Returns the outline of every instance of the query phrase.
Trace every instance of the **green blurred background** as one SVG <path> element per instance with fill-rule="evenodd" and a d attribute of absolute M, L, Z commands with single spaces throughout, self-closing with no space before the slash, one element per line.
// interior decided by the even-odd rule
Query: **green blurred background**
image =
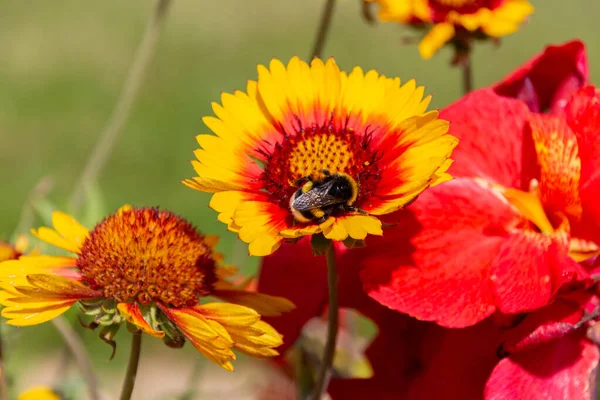
<path fill-rule="evenodd" d="M 7 238 L 12 234 L 29 191 L 44 176 L 53 178 L 54 187 L 49 197 L 59 208 L 64 208 L 70 193 L 114 105 L 153 5 L 151 0 L 54 1 L 42 0 L 0 1 L 0 183 L 0 237 Z M 210 101 L 219 101 L 220 93 L 245 88 L 246 79 L 256 79 L 256 64 L 268 62 L 273 56 L 287 61 L 293 55 L 308 57 L 322 7 L 323 0 L 222 0 L 216 1 L 174 0 L 146 79 L 120 138 L 98 182 L 108 209 L 112 211 L 124 203 L 168 208 L 190 219 L 204 232 L 224 235 L 221 250 L 230 255 L 235 238 L 216 219 L 216 214 L 207 207 L 209 196 L 186 188 L 178 182 L 194 174 L 189 161 L 196 146 L 194 136 L 206 130 L 200 118 L 211 114 Z M 415 33 L 394 24 L 367 25 L 361 18 L 359 0 L 339 0 L 324 56 L 334 56 L 341 67 L 347 70 L 357 65 L 406 80 L 414 78 L 432 94 L 434 107 L 442 107 L 460 96 L 460 72 L 448 66 L 452 53 L 444 49 L 430 61 L 421 60 L 414 45 L 401 45 L 401 38 Z M 587 43 L 593 81 L 600 71 L 600 38 L 597 25 L 600 3 L 588 0 L 537 0 L 535 13 L 519 32 L 503 39 L 500 47 L 482 43 L 476 48 L 473 64 L 476 87 L 482 87 L 496 81 L 548 44 L 579 38 Z M 57 339 L 47 327 L 34 333 L 19 332 L 41 347 Z M 33 349 L 17 346 L 15 358 L 26 359 Z M 193 355 L 189 352 L 164 356 L 190 362 Z M 102 364 L 109 351 L 94 357 Z M 125 358 L 126 351 L 120 351 L 116 365 Z"/>

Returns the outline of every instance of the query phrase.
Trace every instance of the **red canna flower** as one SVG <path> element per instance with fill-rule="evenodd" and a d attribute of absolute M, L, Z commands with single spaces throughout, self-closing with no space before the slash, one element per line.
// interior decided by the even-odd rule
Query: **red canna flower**
<path fill-rule="evenodd" d="M 366 352 L 373 370 L 373 378 L 348 380 L 332 379 L 328 392 L 334 400 L 341 399 L 348 400 L 369 398 L 384 399 L 443 399 L 447 400 L 537 398 L 542 394 L 549 399 L 592 399 L 595 392 L 595 372 L 600 358 L 597 348 L 586 336 L 586 331 L 597 328 L 587 311 L 596 299 L 590 290 L 573 292 L 569 298 L 561 299 L 533 313 L 516 316 L 497 313 L 473 326 L 461 329 L 449 329 L 430 323 L 416 320 L 377 304 L 362 291 L 358 271 L 363 260 L 385 245 L 392 246 L 394 241 L 388 237 L 370 239 L 369 246 L 349 252 L 341 246 L 336 247 L 339 262 L 345 266 L 340 272 L 340 302 L 343 307 L 354 307 L 377 324 L 379 333 Z M 324 260 L 310 256 L 308 239 L 295 245 L 284 244 L 278 252 L 264 259 L 259 282 L 261 292 L 276 295 L 284 294 L 298 305 L 297 310 L 269 321 L 279 331 L 285 333 L 286 341 L 283 347 L 289 349 L 298 337 L 302 326 L 309 319 L 322 313 L 327 306 L 325 285 L 312 285 L 310 292 L 305 289 L 308 283 L 325 282 L 326 272 Z M 286 279 L 281 278 L 284 267 Z M 286 364 L 288 372 L 292 365 Z"/>
<path fill-rule="evenodd" d="M 567 102 L 576 91 L 589 83 L 589 68 L 584 44 L 580 41 L 576 40 L 559 45 L 551 45 L 512 72 L 501 81 L 492 86 L 495 92 L 503 96 L 520 99 L 526 103 L 531 111 L 536 112 L 550 111 L 552 113 L 558 113 L 563 109 Z"/>
<path fill-rule="evenodd" d="M 600 137 L 600 106 L 593 88 L 586 88 L 576 94 L 566 109 L 566 118 L 531 113 L 521 101 L 501 97 L 489 90 L 477 91 L 445 109 L 442 114 L 451 124 L 452 133 L 461 139 L 452 173 L 457 179 L 420 196 L 419 200 L 400 216 L 400 226 L 388 233 L 387 242 L 370 243 L 373 253 L 361 275 L 368 293 L 384 305 L 423 320 L 434 321 L 447 327 L 463 327 L 473 325 L 498 311 L 509 314 L 533 311 L 552 302 L 558 293 L 573 287 L 590 285 L 589 274 L 577 263 L 598 253 L 600 212 L 594 199 L 600 187 L 596 172 L 599 161 L 596 144 Z"/>

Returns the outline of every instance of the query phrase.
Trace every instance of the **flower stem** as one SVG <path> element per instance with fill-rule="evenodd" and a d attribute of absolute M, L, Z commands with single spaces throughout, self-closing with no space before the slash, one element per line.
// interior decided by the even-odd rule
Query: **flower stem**
<path fill-rule="evenodd" d="M 141 332 L 132 333 L 132 338 L 129 361 L 125 378 L 124 379 L 120 400 L 129 400 L 131 397 L 134 388 L 139 362 L 141 351 L 141 346 L 142 336 Z"/>
<path fill-rule="evenodd" d="M 87 385 L 90 399 L 95 400 L 99 400 L 98 385 L 95 372 L 88 353 L 80 338 L 71 326 L 67 321 L 64 316 L 60 316 L 53 319 L 52 322 L 54 326 L 61 335 L 74 357 L 80 371 Z"/>
<path fill-rule="evenodd" d="M 309 61 L 316 57 L 321 58 L 323 50 L 331 23 L 335 6 L 335 0 L 326 0 L 326 4 L 325 4 L 319 27 L 311 55 Z"/>
<path fill-rule="evenodd" d="M 321 367 L 318 373 L 315 386 L 313 392 L 312 400 L 320 400 L 326 389 L 330 369 L 333 363 L 336 347 L 338 328 L 338 316 L 339 312 L 338 297 L 338 275 L 336 267 L 335 252 L 333 243 L 331 243 L 326 253 L 328 276 L 329 305 L 328 312 L 328 328 L 327 339 L 324 351 Z"/>
<path fill-rule="evenodd" d="M 127 77 L 117 102 L 82 173 L 79 178 L 70 199 L 69 205 L 72 212 L 76 213 L 82 205 L 86 185 L 97 178 L 109 157 L 124 124 L 127 120 L 132 106 L 145 75 L 146 70 L 152 57 L 162 24 L 165 19 L 171 0 L 157 0 L 155 8 L 138 47 L 133 61 L 128 72 Z"/>
<path fill-rule="evenodd" d="M 466 94 L 473 90 L 473 80 L 472 67 L 470 53 L 468 51 L 465 55 L 463 60 L 461 64 L 462 73 L 463 87 L 463 94 L 467 95 Z"/>

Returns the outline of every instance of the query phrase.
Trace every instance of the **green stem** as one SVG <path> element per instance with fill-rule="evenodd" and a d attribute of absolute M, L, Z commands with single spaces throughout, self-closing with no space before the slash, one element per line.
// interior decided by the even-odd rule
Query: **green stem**
<path fill-rule="evenodd" d="M 321 19 L 319 27 L 311 55 L 309 61 L 316 57 L 321 58 L 322 54 L 329 30 L 331 23 L 334 11 L 335 5 L 335 0 L 327 0 L 324 9 Z"/>
<path fill-rule="evenodd" d="M 132 341 L 131 345 L 129 361 L 126 374 L 124 380 L 120 400 L 130 400 L 132 393 L 134 389 L 135 381 L 138 369 L 140 356 L 141 352 L 141 346 L 142 336 L 141 332 L 132 333 Z"/>
<path fill-rule="evenodd" d="M 80 338 L 63 315 L 53 319 L 52 323 L 57 330 L 61 335 L 74 357 L 78 367 L 87 385 L 90 399 L 95 400 L 99 400 L 98 385 L 95 373 L 88 353 L 83 343 Z"/>
<path fill-rule="evenodd" d="M 313 391 L 312 400 L 320 400 L 326 389 L 330 369 L 333 363 L 336 347 L 338 328 L 339 311 L 338 298 L 338 276 L 336 266 L 334 243 L 331 243 L 326 253 L 328 276 L 329 305 L 328 312 L 328 328 L 327 339 L 324 351 L 322 363 L 317 375 L 316 383 Z"/>
<path fill-rule="evenodd" d="M 143 81 L 160 33 L 160 29 L 165 19 L 171 0 L 158 0 L 135 55 L 119 98 L 83 170 L 71 195 L 69 204 L 71 210 L 74 214 L 80 209 L 83 199 L 86 186 L 97 178 L 107 161 L 118 138 L 124 124 L 127 120 L 132 106 Z"/>
<path fill-rule="evenodd" d="M 470 52 L 467 52 L 462 61 L 461 67 L 462 71 L 463 89 L 464 96 L 473 90 L 473 78 L 471 61 Z"/>

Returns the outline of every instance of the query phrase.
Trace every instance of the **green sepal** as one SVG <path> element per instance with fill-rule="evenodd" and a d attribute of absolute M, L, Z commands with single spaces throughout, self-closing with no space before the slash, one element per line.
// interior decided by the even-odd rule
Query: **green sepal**
<path fill-rule="evenodd" d="M 112 352 L 108 360 L 109 362 L 115 357 L 117 345 L 114 339 L 122 324 L 115 325 L 107 326 L 102 329 L 99 334 L 99 338 L 112 347 Z"/>
<path fill-rule="evenodd" d="M 344 246 L 349 249 L 360 248 L 365 247 L 366 245 L 364 240 L 355 239 L 350 237 L 347 237 L 343 242 Z"/>
<path fill-rule="evenodd" d="M 313 254 L 316 256 L 325 255 L 329 249 L 332 244 L 331 240 L 324 237 L 325 236 L 321 233 L 317 234 L 313 234 L 311 237 L 311 243 Z"/>

